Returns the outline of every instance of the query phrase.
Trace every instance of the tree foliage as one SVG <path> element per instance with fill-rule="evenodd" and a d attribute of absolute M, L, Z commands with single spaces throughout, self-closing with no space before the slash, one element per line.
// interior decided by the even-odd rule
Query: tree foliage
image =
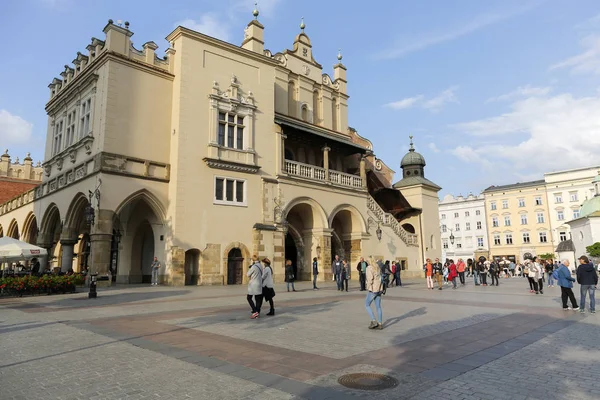
<path fill-rule="evenodd" d="M 592 245 L 586 247 L 586 250 L 588 254 L 592 257 L 600 257 L 600 242 L 597 242 Z"/>
<path fill-rule="evenodd" d="M 555 255 L 552 253 L 544 253 L 546 254 L 541 254 L 537 257 L 540 258 L 542 260 L 551 260 L 555 258 Z"/>

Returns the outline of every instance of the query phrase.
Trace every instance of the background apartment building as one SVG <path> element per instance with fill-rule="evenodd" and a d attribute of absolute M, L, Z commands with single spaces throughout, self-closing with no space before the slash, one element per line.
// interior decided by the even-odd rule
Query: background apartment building
<path fill-rule="evenodd" d="M 485 201 L 486 215 L 488 230 L 488 238 L 490 245 L 490 257 L 498 259 L 505 258 L 514 261 L 522 261 L 526 254 L 538 255 L 548 253 L 554 253 L 555 249 L 553 245 L 554 239 L 550 221 L 545 179 L 534 181 L 498 186 L 491 186 L 483 191 Z"/>
<path fill-rule="evenodd" d="M 548 208 L 554 248 L 561 242 L 565 241 L 571 238 L 571 232 L 568 222 L 580 218 L 582 203 L 595 196 L 593 180 L 598 174 L 599 166 L 583 168 L 573 169 L 562 171 L 552 172 L 544 174 L 544 179 L 546 183 L 546 189 Z"/>
<path fill-rule="evenodd" d="M 469 194 L 466 198 L 460 195 L 456 197 L 452 195 L 448 194 L 439 202 L 439 208 L 441 228 L 442 254 L 443 259 L 450 258 L 456 260 L 461 257 L 464 260 L 475 257 L 475 252 L 488 252 L 488 240 L 487 227 L 485 213 L 485 201 L 483 195 L 476 196 Z"/>

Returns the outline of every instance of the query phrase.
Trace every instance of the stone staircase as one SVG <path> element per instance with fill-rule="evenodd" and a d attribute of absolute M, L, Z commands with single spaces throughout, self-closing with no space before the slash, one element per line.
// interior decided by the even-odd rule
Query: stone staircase
<path fill-rule="evenodd" d="M 375 216 L 375 220 L 378 221 L 381 225 L 389 227 L 407 246 L 418 247 L 418 235 L 407 232 L 396 219 L 393 215 L 384 211 L 373 197 L 368 194 L 367 203 L 368 210 Z"/>

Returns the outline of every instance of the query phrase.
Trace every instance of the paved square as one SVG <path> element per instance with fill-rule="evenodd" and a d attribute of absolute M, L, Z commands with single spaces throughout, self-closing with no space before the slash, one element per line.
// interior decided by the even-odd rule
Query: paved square
<path fill-rule="evenodd" d="M 128 286 L 101 291 L 97 300 L 87 300 L 87 294 L 0 299 L 0 399 L 292 399 L 350 399 L 355 398 L 412 399 L 599 399 L 600 318 L 596 315 L 562 311 L 559 300 L 560 288 L 548 288 L 543 296 L 530 295 L 525 279 L 502 279 L 500 287 L 475 287 L 472 283 L 458 289 L 426 290 L 422 281 L 408 281 L 406 287 L 389 289 L 383 301 L 385 329 L 381 331 L 366 330 L 369 320 L 364 307 L 364 294 L 355 289 L 343 294 L 329 286 L 319 291 L 310 290 L 310 283 L 300 283 L 298 292 L 288 293 L 280 286 L 276 299 L 277 316 L 251 320 L 244 287 L 187 287 L 183 288 Z M 380 391 L 362 391 L 345 388 L 338 383 L 339 376 L 357 372 L 386 374 L 398 380 L 397 387 Z"/>

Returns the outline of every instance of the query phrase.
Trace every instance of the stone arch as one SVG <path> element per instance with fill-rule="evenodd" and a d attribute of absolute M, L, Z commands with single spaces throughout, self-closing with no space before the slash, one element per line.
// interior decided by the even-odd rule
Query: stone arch
<path fill-rule="evenodd" d="M 68 235 L 70 239 L 77 239 L 82 222 L 85 221 L 85 209 L 89 204 L 89 200 L 83 193 L 79 192 L 73 198 L 67 210 L 63 225 L 63 233 Z"/>
<path fill-rule="evenodd" d="M 61 247 L 59 241 L 62 228 L 62 224 L 59 207 L 55 203 L 51 203 L 46 209 L 44 213 L 40 224 L 37 243 L 40 246 L 46 248 L 48 252 L 47 263 L 46 267 L 51 269 L 62 265 L 61 258 Z"/>
<path fill-rule="evenodd" d="M 164 276 L 165 270 L 164 237 L 165 213 L 161 203 L 152 193 L 146 190 L 140 190 L 127 197 L 116 209 L 113 222 L 117 222 L 122 235 L 118 253 L 115 262 L 118 266 L 116 279 L 117 283 L 151 283 L 153 258 L 156 256 L 161 264 L 160 274 Z"/>
<path fill-rule="evenodd" d="M 306 251 L 305 242 L 300 231 L 293 225 L 289 225 L 286 233 L 284 253 L 285 255 L 285 261 L 291 260 L 294 268 L 294 276 L 301 278 L 305 278 L 298 274 L 298 266 L 302 266 L 306 265 L 305 255 Z"/>
<path fill-rule="evenodd" d="M 339 213 L 343 211 L 347 211 L 351 217 L 352 229 L 353 232 L 367 232 L 367 224 L 364 218 L 357 208 L 349 204 L 340 204 L 330 213 L 330 217 L 328 219 L 328 224 L 329 228 L 333 228 L 333 222 L 335 218 Z"/>
<path fill-rule="evenodd" d="M 31 244 L 37 244 L 37 239 L 39 230 L 38 228 L 37 219 L 34 213 L 30 212 L 27 216 L 23 224 L 23 230 L 22 234 L 23 236 L 23 240 Z"/>
<path fill-rule="evenodd" d="M 54 235 L 58 225 L 62 225 L 59 208 L 55 203 L 51 203 L 47 208 L 42 218 L 40 226 L 40 232 L 42 236 L 47 235 Z M 42 237 L 43 240 L 47 238 Z"/>
<path fill-rule="evenodd" d="M 229 256 L 231 251 L 235 249 L 239 249 L 243 259 L 242 266 L 242 283 L 247 283 L 247 278 L 246 274 L 251 260 L 251 255 L 249 250 L 243 243 L 239 242 L 233 242 L 226 246 L 223 252 L 223 270 L 224 284 L 227 284 L 229 276 L 228 266 Z"/>
<path fill-rule="evenodd" d="M 0 224 L 0 238 L 4 236 L 3 226 Z"/>
<path fill-rule="evenodd" d="M 312 210 L 312 224 L 314 228 L 324 228 L 328 227 L 328 220 L 327 215 L 324 209 L 318 202 L 313 199 L 309 197 L 297 197 L 286 204 L 282 214 L 286 220 L 290 212 L 293 209 L 298 206 L 309 206 Z M 315 224 L 316 221 L 319 224 Z M 316 216 L 319 218 L 314 218 Z"/>
<path fill-rule="evenodd" d="M 200 273 L 200 257 L 201 253 L 199 249 L 194 248 L 186 251 L 185 254 L 185 264 L 184 268 L 185 278 L 185 285 L 198 285 Z"/>
<path fill-rule="evenodd" d="M 20 236 L 19 229 L 17 221 L 13 218 L 9 224 L 7 231 L 7 236 L 15 239 L 19 240 Z"/>
<path fill-rule="evenodd" d="M 402 223 L 402 228 L 409 233 L 414 234 L 416 233 L 416 231 L 413 225 L 409 223 L 404 223 L 403 225 Z"/>
<path fill-rule="evenodd" d="M 150 206 L 158 218 L 163 222 L 166 218 L 166 210 L 163 206 L 162 203 L 156 196 L 146 189 L 142 189 L 133 193 L 123 200 L 120 205 L 116 208 L 115 213 L 117 216 L 120 215 L 124 208 L 137 200 L 143 199 L 147 202 L 148 206 Z"/>

